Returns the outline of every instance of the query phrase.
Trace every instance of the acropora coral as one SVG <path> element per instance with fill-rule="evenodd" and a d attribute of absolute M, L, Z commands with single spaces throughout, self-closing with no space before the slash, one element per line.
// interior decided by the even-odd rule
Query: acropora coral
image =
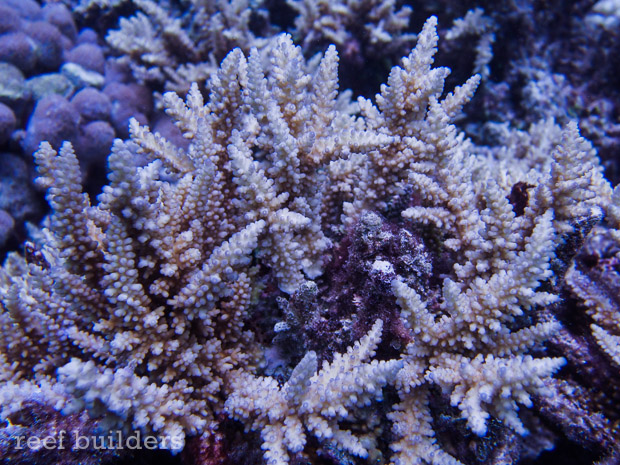
<path fill-rule="evenodd" d="M 115 139 L 107 159 L 108 181 L 96 199 L 83 192 L 81 166 L 71 141 L 43 141 L 34 154 L 40 187 L 52 211 L 39 225 L 29 225 L 30 238 L 20 252 L 10 252 L 0 271 L 0 455 L 12 463 L 77 463 L 89 459 L 44 446 L 16 453 L 17 435 L 57 434 L 50 423 L 88 435 L 139 432 L 186 463 L 316 464 L 321 463 L 458 464 L 531 462 L 566 437 L 610 464 L 618 458 L 618 385 L 620 362 L 620 262 L 620 188 L 610 186 L 593 145 L 581 136 L 578 122 L 542 118 L 527 126 L 496 125 L 493 145 L 473 140 L 457 125 L 479 85 L 490 86 L 497 19 L 477 8 L 456 19 L 447 34 L 449 41 L 468 34 L 480 36 L 473 75 L 452 89 L 446 89 L 450 68 L 433 66 L 439 43 L 436 16 L 428 17 L 418 35 L 406 31 L 411 8 L 392 2 L 288 1 L 298 15 L 293 31 L 259 38 L 250 24 L 268 11 L 246 1 L 189 1 L 189 13 L 149 0 L 133 0 L 137 12 L 106 37 L 141 84 L 156 83 L 156 99 L 177 130 L 168 138 L 134 117 L 129 120 L 129 138 Z M 415 47 L 391 72 L 372 100 L 339 89 L 339 49 L 358 45 L 360 30 L 366 31 L 364 53 L 375 54 L 390 44 L 389 54 L 415 39 Z M 107 93 L 87 88 L 72 98 L 76 120 L 100 120 L 113 111 Z M 94 457 L 104 463 L 140 453 L 103 447 Z M 123 1 L 82 1 L 79 8 L 117 9 Z M 336 43 L 310 58 L 306 53 L 324 41 Z"/>

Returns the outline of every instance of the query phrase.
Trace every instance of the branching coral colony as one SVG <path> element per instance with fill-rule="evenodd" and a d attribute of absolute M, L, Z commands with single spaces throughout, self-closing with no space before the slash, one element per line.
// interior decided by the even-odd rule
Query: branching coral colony
<path fill-rule="evenodd" d="M 121 424 L 163 436 L 214 435 L 224 414 L 261 433 L 265 460 L 279 465 L 307 452 L 308 439 L 359 457 L 383 457 L 393 463 L 460 463 L 436 440 L 428 395 L 439 386 L 476 434 L 484 435 L 491 416 L 522 434 L 527 432 L 518 415 L 519 405 L 530 407 L 532 395 L 546 395 L 545 381 L 563 365 L 563 359 L 526 355 L 559 328 L 555 320 L 537 321 L 534 310 L 555 302 L 551 264 L 556 247 L 577 220 L 603 217 L 612 195 L 590 144 L 579 136 L 576 123 L 561 129 L 549 121 L 506 137 L 506 145 L 496 150 L 478 148 L 451 124 L 480 81 L 477 75 L 442 98 L 447 68 L 431 68 L 437 44 L 436 19 L 431 16 L 418 37 L 417 46 L 390 75 L 374 103 L 363 98 L 352 104 L 348 93 L 338 93 L 337 54 L 331 46 L 321 58 L 307 63 L 287 34 L 274 38 L 267 55 L 232 50 L 212 79 L 207 104 L 195 85 L 184 102 L 174 93 L 165 94 L 165 107 L 191 144 L 183 151 L 133 120 L 130 141 L 116 141 L 109 157 L 109 182 L 94 207 L 81 192 L 79 168 L 69 143 L 56 152 L 45 142 L 35 155 L 53 212 L 45 228 L 34 235 L 35 249 L 25 257 L 10 255 L 0 273 L 2 341 L 0 349 L 2 418 L 9 418 L 28 401 L 46 403 L 63 412 L 85 411 L 105 418 L 110 429 Z M 434 301 L 387 261 L 375 262 L 373 269 L 389 280 L 394 312 L 399 313 L 407 344 L 388 357 L 376 353 L 381 339 L 393 337 L 377 315 L 368 333 L 346 351 L 323 359 L 309 351 L 282 386 L 275 378 L 260 376 L 263 350 L 251 327 L 258 277 L 270 272 L 283 293 L 292 294 L 307 280 L 320 277 L 333 240 L 368 210 L 383 212 L 397 198 L 404 199 L 403 224 L 435 236 L 436 246 L 453 258 L 452 270 L 443 275 Z M 383 417 L 366 422 L 364 407 L 383 399 L 382 388 L 392 384 L 399 396 L 384 400 Z M 390 459 L 377 443 L 392 437 Z M 616 341 L 597 330 L 604 345 Z M 160 446 L 179 450 L 184 445 L 163 442 Z"/>
<path fill-rule="evenodd" d="M 188 91 L 191 81 L 196 82 L 202 85 L 217 67 L 216 62 L 234 47 L 242 47 L 246 50 L 253 46 L 259 47 L 266 41 L 256 37 L 250 30 L 250 21 L 252 13 L 249 0 L 191 0 L 183 7 L 184 13 L 174 14 L 152 0 L 132 0 L 132 4 L 139 10 L 135 16 L 120 19 L 119 30 L 111 30 L 106 38 L 110 46 L 122 54 L 121 61 L 129 63 L 136 80 L 144 82 L 157 83 L 169 90 L 184 94 Z M 87 9 L 98 2 L 80 2 L 82 9 Z"/>

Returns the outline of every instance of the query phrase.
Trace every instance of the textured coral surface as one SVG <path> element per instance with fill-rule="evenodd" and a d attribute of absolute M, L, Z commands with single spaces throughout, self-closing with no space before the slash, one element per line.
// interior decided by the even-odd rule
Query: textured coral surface
<path fill-rule="evenodd" d="M 514 463 L 613 464 L 620 460 L 620 189 L 618 182 L 617 68 L 619 1 L 544 2 L 323 0 L 5 0 L 0 6 L 0 413 L 0 462 L 26 464 L 168 463 L 173 464 L 497 464 Z"/>

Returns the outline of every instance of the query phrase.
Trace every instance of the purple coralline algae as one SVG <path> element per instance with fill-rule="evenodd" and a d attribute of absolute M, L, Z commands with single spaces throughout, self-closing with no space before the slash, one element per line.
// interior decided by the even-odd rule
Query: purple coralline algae
<path fill-rule="evenodd" d="M 82 164 L 82 171 L 90 186 L 88 190 L 94 195 L 98 194 L 105 177 L 105 160 L 115 137 L 127 137 L 128 120 L 132 116 L 136 116 L 146 124 L 153 107 L 150 98 L 142 99 L 138 112 L 134 96 L 109 99 L 102 91 L 110 83 L 134 85 L 129 74 L 107 72 L 107 68 L 115 68 L 102 44 L 104 40 L 93 29 L 85 27 L 80 29 L 68 6 L 59 2 L 47 2 L 42 5 L 33 0 L 23 1 L 4 1 L 0 6 L 0 148 L 20 156 L 32 167 L 32 154 L 45 139 L 58 146 L 65 140 L 73 141 Z M 25 221 L 39 221 L 45 211 L 39 202 L 33 202 L 29 215 L 13 218 L 20 231 L 25 231 Z M 131 87 L 131 93 L 142 95 L 149 90 Z"/>

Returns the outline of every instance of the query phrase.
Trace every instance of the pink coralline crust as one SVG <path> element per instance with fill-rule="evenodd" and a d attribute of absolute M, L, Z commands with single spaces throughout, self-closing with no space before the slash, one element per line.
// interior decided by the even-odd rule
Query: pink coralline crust
<path fill-rule="evenodd" d="M 588 448 L 606 454 L 614 450 L 618 453 L 618 430 L 610 425 L 620 422 L 620 377 L 617 367 L 597 342 L 591 331 L 592 318 L 595 314 L 583 300 L 585 291 L 594 299 L 601 297 L 612 307 L 605 310 L 611 313 L 620 313 L 620 259 L 618 246 L 608 235 L 597 228 L 576 255 L 575 260 L 578 276 L 570 276 L 563 285 L 565 296 L 564 304 L 553 309 L 556 317 L 563 323 L 563 329 L 549 341 L 551 348 L 566 357 L 568 364 L 556 386 L 557 395 L 539 400 L 542 414 L 558 425 L 570 439 Z"/>
<path fill-rule="evenodd" d="M 351 340 L 357 340 L 367 332 L 377 317 L 384 321 L 385 329 L 395 337 L 386 338 L 393 344 L 401 344 L 406 345 L 408 336 L 402 325 L 402 320 L 391 289 L 391 282 L 396 274 L 407 276 L 424 295 L 431 296 L 432 261 L 431 256 L 420 237 L 409 232 L 403 225 L 387 221 L 377 214 L 369 213 L 362 216 L 355 227 L 341 243 L 335 254 L 338 258 L 328 270 L 326 279 L 330 281 L 329 291 L 324 298 L 331 312 L 353 320 Z"/>
<path fill-rule="evenodd" d="M 334 353 L 341 352 L 349 345 L 366 334 L 376 319 L 380 318 L 384 323 L 384 332 L 389 334 L 380 348 L 393 355 L 410 341 L 408 332 L 405 328 L 391 288 L 391 282 L 397 274 L 406 277 L 411 285 L 428 298 L 429 305 L 436 305 L 441 286 L 434 271 L 436 257 L 443 258 L 441 254 L 432 253 L 418 234 L 409 230 L 409 226 L 402 221 L 388 220 L 375 213 L 366 213 L 334 247 L 324 276 L 318 280 L 316 288 L 304 287 L 294 294 L 288 302 L 287 323 L 300 335 L 306 350 L 315 350 L 321 359 L 330 359 Z"/>
<path fill-rule="evenodd" d="M 209 438 L 201 437 L 194 437 L 188 440 L 182 454 L 184 464 L 191 465 L 227 465 L 231 462 L 226 458 L 228 454 L 225 446 L 223 437 L 219 434 L 215 434 Z"/>

